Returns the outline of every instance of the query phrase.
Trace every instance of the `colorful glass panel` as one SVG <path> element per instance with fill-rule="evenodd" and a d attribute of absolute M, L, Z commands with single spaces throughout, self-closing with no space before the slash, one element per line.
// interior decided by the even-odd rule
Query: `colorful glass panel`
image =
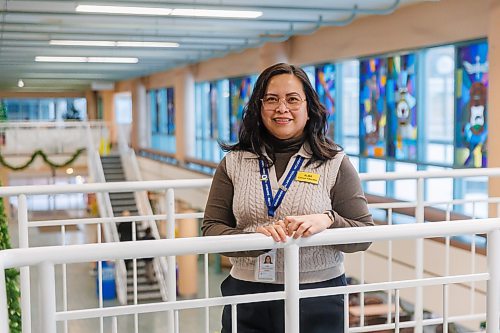
<path fill-rule="evenodd" d="M 417 157 L 417 111 L 415 54 L 407 54 L 409 55 L 395 56 L 387 59 L 387 65 L 386 102 L 388 114 L 387 132 L 388 150 L 387 155 L 395 158 L 399 160 L 415 160 Z"/>
<path fill-rule="evenodd" d="M 360 151 L 362 155 L 381 157 L 386 155 L 386 132 L 387 114 L 385 98 L 386 93 L 387 71 L 387 64 L 386 59 L 380 58 L 372 58 L 360 61 Z"/>
<path fill-rule="evenodd" d="M 456 87 L 455 96 L 456 100 L 455 123 L 455 165 L 469 167 L 487 167 L 487 153 L 486 146 L 488 130 L 487 129 L 487 114 L 488 110 L 487 105 L 488 73 L 488 46 L 487 42 L 482 42 L 459 47 L 457 47 L 456 70 Z"/>
<path fill-rule="evenodd" d="M 315 87 L 320 99 L 320 102 L 326 107 L 328 114 L 327 122 L 328 124 L 328 137 L 334 139 L 335 108 L 335 64 L 325 64 L 323 65 L 316 66 L 315 73 Z"/>
<path fill-rule="evenodd" d="M 243 116 L 244 109 L 248 102 L 250 98 L 252 92 L 253 86 L 256 80 L 256 76 L 247 76 L 249 77 L 234 78 L 229 80 L 229 85 L 230 97 L 229 101 L 230 105 L 230 141 L 235 142 L 238 140 L 238 134 L 241 124 Z"/>

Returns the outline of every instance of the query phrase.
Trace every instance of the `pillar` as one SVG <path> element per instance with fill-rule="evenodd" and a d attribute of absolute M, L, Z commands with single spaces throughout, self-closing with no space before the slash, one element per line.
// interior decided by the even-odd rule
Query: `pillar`
<path fill-rule="evenodd" d="M 134 81 L 132 88 L 132 113 L 131 136 L 131 144 L 132 148 L 149 147 L 150 145 L 150 135 L 151 131 L 150 124 L 150 116 L 147 110 L 147 100 L 146 89 L 141 79 L 139 79 Z"/>
<path fill-rule="evenodd" d="M 175 117 L 176 139 L 176 150 L 175 157 L 180 163 L 184 163 L 186 156 L 194 156 L 195 142 L 195 109 L 195 86 L 193 74 L 190 67 L 184 67 L 177 72 L 175 76 L 174 93 Z"/>
<path fill-rule="evenodd" d="M 92 90 L 87 90 L 85 93 L 87 108 L 87 118 L 89 121 L 98 119 L 97 118 L 97 101 L 96 92 Z"/>
<path fill-rule="evenodd" d="M 109 128 L 110 132 L 110 140 L 114 146 L 117 142 L 117 137 L 115 120 L 114 103 L 114 91 L 110 90 L 108 91 L 104 91 L 100 92 L 102 100 L 103 110 L 103 120 L 108 123 Z"/>
<path fill-rule="evenodd" d="M 488 167 L 500 167 L 500 135 L 500 94 L 497 92 L 500 92 L 500 2 L 497 0 L 489 0 L 490 7 L 488 21 L 488 38 L 489 48 L 488 52 L 489 70 L 488 108 L 488 139 L 487 143 L 488 155 Z M 489 197 L 500 197 L 500 177 L 496 177 L 489 180 Z M 490 208 L 490 217 L 495 217 L 497 213 L 496 204 Z"/>

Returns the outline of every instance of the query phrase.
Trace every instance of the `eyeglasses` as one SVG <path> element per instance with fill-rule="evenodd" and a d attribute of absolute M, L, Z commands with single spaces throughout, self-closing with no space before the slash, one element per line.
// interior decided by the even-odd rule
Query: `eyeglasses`
<path fill-rule="evenodd" d="M 295 111 L 299 110 L 302 104 L 307 99 L 303 99 L 297 95 L 292 95 L 282 98 L 278 98 L 277 96 L 269 95 L 271 96 L 266 96 L 261 100 L 263 105 L 263 109 L 269 111 L 273 111 L 279 108 L 280 103 L 283 102 L 286 108 L 287 108 L 291 111 Z"/>

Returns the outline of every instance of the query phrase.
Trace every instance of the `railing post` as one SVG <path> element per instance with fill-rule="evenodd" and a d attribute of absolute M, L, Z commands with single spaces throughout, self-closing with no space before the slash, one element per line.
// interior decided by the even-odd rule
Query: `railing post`
<path fill-rule="evenodd" d="M 21 317 L 23 333 L 31 333 L 31 321 L 30 286 L 30 267 L 21 267 L 20 270 L 21 311 Z M 18 212 L 19 248 L 29 248 L 28 227 L 28 212 L 26 195 L 22 194 L 18 196 Z"/>
<path fill-rule="evenodd" d="M 423 333 L 423 289 L 421 286 L 417 286 L 415 292 L 415 299 L 414 318 L 416 323 L 415 326 L 415 333 Z M 415 215 L 417 223 L 424 223 L 425 216 L 424 203 L 424 178 L 420 176 L 417 180 L 417 203 Z M 415 279 L 423 279 L 424 263 L 423 255 L 424 249 L 424 238 L 417 238 L 415 241 L 416 250 L 415 267 Z"/>
<path fill-rule="evenodd" d="M 167 226 L 166 235 L 167 239 L 175 239 L 175 197 L 173 188 L 168 188 L 166 194 L 166 216 Z M 176 301 L 176 260 L 175 256 L 167 256 L 167 265 L 168 269 L 167 274 L 167 296 L 169 301 Z M 168 310 L 168 327 L 167 332 L 175 332 L 174 310 Z"/>
<path fill-rule="evenodd" d="M 8 305 L 6 289 L 5 270 L 2 262 L 0 262 L 0 333 L 9 333 L 9 326 Z"/>
<path fill-rule="evenodd" d="M 499 300 L 500 292 L 500 230 L 496 229 L 488 233 L 487 240 L 487 259 L 489 275 L 489 279 L 487 282 L 487 326 L 486 324 L 487 333 L 498 333 L 500 323 L 499 319 L 500 305 L 500 298 Z"/>
<path fill-rule="evenodd" d="M 299 296 L 299 246 L 292 243 L 284 248 L 285 266 L 285 333 L 299 333 L 300 325 Z"/>
<path fill-rule="evenodd" d="M 41 297 L 40 301 L 43 306 L 41 306 L 41 311 L 42 315 L 41 320 L 41 333 L 52 333 L 56 332 L 56 327 L 57 327 L 55 318 L 56 310 L 55 276 L 55 272 L 53 263 L 47 262 L 43 262 L 38 265 L 38 269 L 40 276 L 40 291 Z"/>

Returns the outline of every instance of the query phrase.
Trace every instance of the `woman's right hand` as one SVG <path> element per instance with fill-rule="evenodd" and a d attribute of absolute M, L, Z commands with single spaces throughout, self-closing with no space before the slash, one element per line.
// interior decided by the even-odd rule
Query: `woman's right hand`
<path fill-rule="evenodd" d="M 285 225 L 283 221 L 279 219 L 276 223 L 264 226 L 261 226 L 257 227 L 256 231 L 257 233 L 261 233 L 269 237 L 271 237 L 277 242 L 286 242 L 287 238 L 287 234 Z"/>

